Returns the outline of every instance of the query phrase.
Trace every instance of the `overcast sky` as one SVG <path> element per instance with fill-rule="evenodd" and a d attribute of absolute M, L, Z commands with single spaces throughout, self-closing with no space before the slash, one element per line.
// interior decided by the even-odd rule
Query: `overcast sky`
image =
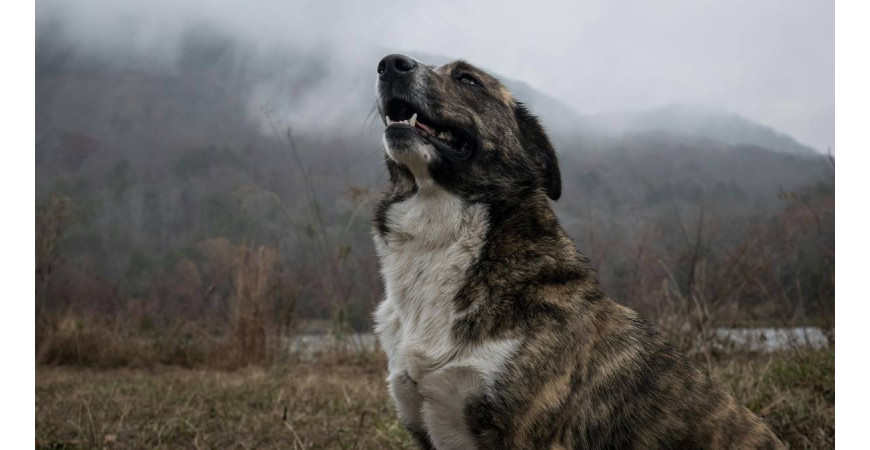
<path fill-rule="evenodd" d="M 36 3 L 37 25 L 47 17 L 60 17 L 73 42 L 98 50 L 144 51 L 170 54 L 179 34 L 189 26 L 207 24 L 264 47 L 275 44 L 304 48 L 321 48 L 334 54 L 334 59 L 357 63 L 354 58 L 369 57 L 373 48 L 409 53 L 422 52 L 466 59 L 485 68 L 522 81 L 562 101 L 579 112 L 589 114 L 683 103 L 722 107 L 787 133 L 821 151 L 834 144 L 834 2 L 818 0 L 665 0 L 595 0 L 558 3 L 528 2 L 507 8 L 507 2 L 446 0 L 424 2 L 398 1 L 315 1 L 299 2 L 275 0 L 224 1 L 216 0 L 151 0 L 138 2 L 110 0 L 41 0 Z"/>

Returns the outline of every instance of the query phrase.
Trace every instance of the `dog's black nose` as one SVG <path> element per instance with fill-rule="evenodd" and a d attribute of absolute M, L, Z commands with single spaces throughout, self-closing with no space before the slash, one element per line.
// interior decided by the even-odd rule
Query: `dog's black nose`
<path fill-rule="evenodd" d="M 381 80 L 390 81 L 414 70 L 417 66 L 417 62 L 413 59 L 407 56 L 399 54 L 392 54 L 383 58 L 378 64 L 377 71 Z"/>

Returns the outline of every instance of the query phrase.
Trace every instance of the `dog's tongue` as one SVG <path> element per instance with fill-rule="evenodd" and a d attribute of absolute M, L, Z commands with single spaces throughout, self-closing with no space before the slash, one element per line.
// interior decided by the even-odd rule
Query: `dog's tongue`
<path fill-rule="evenodd" d="M 434 136 L 436 134 L 434 130 L 430 127 L 422 123 L 419 120 L 415 122 L 415 127 L 419 128 L 429 134 Z"/>

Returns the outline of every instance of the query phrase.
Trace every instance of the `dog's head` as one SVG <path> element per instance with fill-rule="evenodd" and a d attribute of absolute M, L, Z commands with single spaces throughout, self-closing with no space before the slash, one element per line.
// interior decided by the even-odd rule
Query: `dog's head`
<path fill-rule="evenodd" d="M 458 61 L 438 67 L 429 66 L 403 55 L 389 55 L 381 60 L 377 69 L 377 105 L 386 128 L 383 137 L 391 179 L 421 186 L 435 184 L 469 201 L 485 201 L 489 199 L 522 198 L 525 194 L 542 190 L 555 201 L 561 194 L 561 179 L 555 151 L 538 119 L 512 97 L 511 93 L 495 78 L 466 62 Z"/>

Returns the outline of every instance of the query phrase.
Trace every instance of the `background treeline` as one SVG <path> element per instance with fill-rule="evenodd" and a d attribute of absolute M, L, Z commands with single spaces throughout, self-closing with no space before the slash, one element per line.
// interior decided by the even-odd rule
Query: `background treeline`
<path fill-rule="evenodd" d="M 359 70 L 334 74 L 322 52 L 248 47 L 207 31 L 191 32 L 172 58 L 106 55 L 77 48 L 46 27 L 37 32 L 36 73 L 37 266 L 36 271 L 37 356 L 40 362 L 117 365 L 158 362 L 170 364 L 237 364 L 270 360 L 282 354 L 287 337 L 318 320 L 332 331 L 366 331 L 382 289 L 370 239 L 370 210 L 385 182 L 379 138 L 381 124 L 372 111 L 371 77 L 378 54 L 361 60 Z M 527 86 L 510 81 L 518 98 L 543 115 L 560 153 L 565 195 L 555 206 L 567 230 L 596 265 L 607 293 L 659 323 L 684 350 L 698 349 L 717 326 L 815 324 L 833 330 L 834 274 L 834 162 L 765 127 L 732 115 L 691 108 L 672 109 L 659 123 L 641 114 L 624 118 L 581 116 Z"/>

